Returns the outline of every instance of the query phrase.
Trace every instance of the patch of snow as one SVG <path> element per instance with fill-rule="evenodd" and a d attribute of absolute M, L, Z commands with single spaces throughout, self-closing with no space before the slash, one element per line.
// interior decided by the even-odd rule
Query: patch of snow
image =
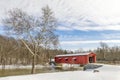
<path fill-rule="evenodd" d="M 31 69 L 33 67 L 30 65 L 7 65 L 6 64 L 5 69 L 18 69 L 16 68 L 23 69 Z M 35 67 L 38 69 L 40 69 L 44 67 L 43 65 L 36 65 Z M 0 69 L 2 69 L 2 65 L 0 65 Z"/>
<path fill-rule="evenodd" d="M 76 56 L 83 55 L 87 55 L 91 53 L 76 53 L 74 54 L 66 54 L 60 55 L 56 55 L 56 57 L 68 56 Z"/>

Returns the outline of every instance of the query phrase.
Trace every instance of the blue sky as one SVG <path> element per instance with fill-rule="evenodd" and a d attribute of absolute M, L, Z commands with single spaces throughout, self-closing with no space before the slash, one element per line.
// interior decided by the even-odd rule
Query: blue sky
<path fill-rule="evenodd" d="M 54 13 L 56 18 L 58 21 L 58 27 L 56 32 L 55 33 L 59 35 L 60 44 L 60 48 L 70 50 L 76 50 L 81 49 L 81 48 L 85 50 L 94 49 L 98 47 L 100 42 L 104 42 L 108 44 L 110 46 L 120 46 L 120 5 L 120 1 L 118 0 L 0 0 L 0 20 L 6 17 L 6 15 L 7 11 L 13 8 L 19 8 L 25 11 L 29 14 L 35 15 L 41 15 L 41 8 L 47 5 L 51 8 Z M 4 32 L 4 31 L 1 26 L 0 28 L 0 34 L 3 34 Z M 2 27 L 2 24 L 0 24 L 1 25 Z"/>

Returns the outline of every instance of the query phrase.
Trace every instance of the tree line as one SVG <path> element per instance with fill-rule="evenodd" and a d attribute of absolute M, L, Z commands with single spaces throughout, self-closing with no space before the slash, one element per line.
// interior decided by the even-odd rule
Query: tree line
<path fill-rule="evenodd" d="M 97 55 L 97 61 L 112 61 L 110 62 L 120 61 L 120 46 L 116 46 L 110 47 L 105 43 L 100 43 L 100 47 L 95 50 L 95 51 Z"/>
<path fill-rule="evenodd" d="M 17 39 L 17 40 L 11 37 L 0 36 L 0 65 L 4 66 L 2 67 L 5 68 L 5 65 L 28 65 L 32 64 L 32 59 L 31 59 L 32 57 L 29 51 L 20 40 Z M 36 64 L 44 64 L 48 62 L 49 62 L 50 57 L 51 58 L 54 58 L 55 55 L 62 54 L 66 54 L 67 52 L 68 51 L 57 49 L 46 49 L 43 47 L 39 47 L 40 50 L 37 52 L 38 57 L 37 55 L 36 60 Z M 27 45 L 30 47 L 32 47 L 31 43 L 30 43 L 26 41 Z"/>

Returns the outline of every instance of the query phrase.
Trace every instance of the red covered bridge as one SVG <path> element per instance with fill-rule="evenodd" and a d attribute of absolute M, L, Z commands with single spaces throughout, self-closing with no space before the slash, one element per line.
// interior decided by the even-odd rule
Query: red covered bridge
<path fill-rule="evenodd" d="M 95 63 L 96 61 L 96 54 L 92 52 L 88 53 L 81 53 L 71 54 L 57 55 L 55 57 L 55 62 L 58 63 L 62 63 L 75 64 L 80 64 L 84 65 L 90 63 Z"/>

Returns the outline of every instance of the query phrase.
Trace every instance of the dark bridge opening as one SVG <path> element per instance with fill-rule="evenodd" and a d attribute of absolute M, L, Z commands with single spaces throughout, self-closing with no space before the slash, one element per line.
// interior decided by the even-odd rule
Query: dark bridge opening
<path fill-rule="evenodd" d="M 89 63 L 94 63 L 94 57 L 89 57 Z"/>

